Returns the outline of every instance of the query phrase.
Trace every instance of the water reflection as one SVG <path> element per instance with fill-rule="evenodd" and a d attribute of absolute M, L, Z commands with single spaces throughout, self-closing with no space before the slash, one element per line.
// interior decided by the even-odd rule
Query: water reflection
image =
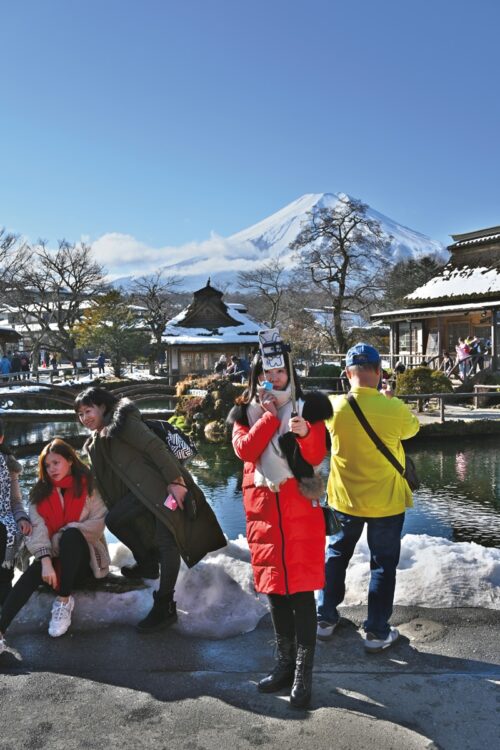
<path fill-rule="evenodd" d="M 405 527 L 407 533 L 425 533 L 435 536 L 442 536 L 454 541 L 471 541 L 487 546 L 500 546 L 500 457 L 495 438 L 485 440 L 459 444 L 454 441 L 447 444 L 440 443 L 411 451 L 423 484 L 415 496 L 415 507 L 408 512 Z"/>
<path fill-rule="evenodd" d="M 469 443 L 456 441 L 428 443 L 425 448 L 417 444 L 410 450 L 423 484 L 415 495 L 415 507 L 408 511 L 403 532 L 443 537 L 455 541 L 475 542 L 487 546 L 500 546 L 500 458 L 495 439 L 486 439 Z M 241 496 L 242 463 L 236 458 L 230 446 L 199 445 L 200 454 L 191 461 L 189 467 L 216 513 L 226 534 L 232 539 L 245 532 L 245 522 Z M 49 424 L 44 423 L 31 425 L 28 434 L 25 425 L 9 425 L 8 436 L 11 443 L 27 443 L 41 445 L 57 435 L 76 437 L 86 434 L 77 422 Z M 22 459 L 25 467 L 22 483 L 27 493 L 36 475 L 36 455 L 32 454 Z M 321 468 L 324 474 L 328 473 L 328 459 Z"/>

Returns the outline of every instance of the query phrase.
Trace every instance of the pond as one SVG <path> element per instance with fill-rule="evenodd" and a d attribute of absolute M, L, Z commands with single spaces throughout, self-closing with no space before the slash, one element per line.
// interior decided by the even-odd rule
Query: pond
<path fill-rule="evenodd" d="M 425 534 L 462 542 L 473 542 L 486 546 L 500 546 L 500 454 L 495 438 L 485 438 L 481 441 L 454 440 L 416 443 L 410 447 L 422 484 L 414 498 L 415 507 L 408 511 L 405 522 L 404 533 Z M 202 444 L 199 448 L 200 452 L 190 463 L 189 467 L 216 513 L 223 529 L 231 540 L 246 533 L 240 488 L 242 464 L 234 455 L 230 446 Z M 28 433 L 25 425 L 11 425 L 8 429 L 8 440 L 13 443 L 37 443 L 50 440 L 53 436 L 78 435 L 82 430 L 76 422 L 31 425 Z M 22 480 L 26 495 L 36 476 L 37 455 L 31 455 L 21 459 L 25 468 Z M 326 477 L 329 461 L 325 461 L 322 470 Z"/>

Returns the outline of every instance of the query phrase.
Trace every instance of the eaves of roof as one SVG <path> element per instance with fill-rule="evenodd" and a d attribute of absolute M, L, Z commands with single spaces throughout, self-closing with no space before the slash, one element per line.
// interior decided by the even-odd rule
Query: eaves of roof
<path fill-rule="evenodd" d="M 500 308 L 500 299 L 483 300 L 481 302 L 456 304 L 450 305 L 438 305 L 422 307 L 415 307 L 389 311 L 380 312 L 372 314 L 370 318 L 375 321 L 381 321 L 415 319 L 430 317 L 434 317 L 441 314 L 452 315 L 460 315 L 464 312 L 478 311 L 496 309 Z"/>

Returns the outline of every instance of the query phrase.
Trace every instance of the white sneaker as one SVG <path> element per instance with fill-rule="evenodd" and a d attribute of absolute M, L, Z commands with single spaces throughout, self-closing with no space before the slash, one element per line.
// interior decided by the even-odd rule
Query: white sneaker
<path fill-rule="evenodd" d="M 332 637 L 335 630 L 338 624 L 338 620 L 334 623 L 324 620 L 317 623 L 317 638 L 320 640 L 328 640 Z"/>
<path fill-rule="evenodd" d="M 48 630 L 49 635 L 52 637 L 59 637 L 66 633 L 71 624 L 71 615 L 74 608 L 74 600 L 71 595 L 66 603 L 56 598 L 52 607 L 51 618 Z"/>
<path fill-rule="evenodd" d="M 366 633 L 366 637 L 364 642 L 366 653 L 377 653 L 390 647 L 399 639 L 400 635 L 399 631 L 392 626 L 386 639 L 379 639 L 373 634 L 369 632 Z"/>

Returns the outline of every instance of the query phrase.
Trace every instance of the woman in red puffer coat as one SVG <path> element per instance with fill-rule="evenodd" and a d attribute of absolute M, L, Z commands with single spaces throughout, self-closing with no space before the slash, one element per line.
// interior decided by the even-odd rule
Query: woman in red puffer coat
<path fill-rule="evenodd" d="M 331 417 L 331 405 L 326 397 L 318 393 L 303 396 L 295 371 L 287 367 L 263 370 L 261 355 L 257 354 L 254 359 L 248 388 L 232 410 L 229 420 L 233 425 L 232 441 L 235 452 L 244 462 L 243 483 L 243 496 L 247 525 L 247 536 L 257 592 L 268 594 L 277 645 L 278 661 L 272 672 L 257 684 L 260 692 L 272 692 L 292 684 L 290 700 L 294 707 L 303 707 L 309 703 L 312 683 L 312 670 L 316 637 L 316 613 L 314 590 L 322 588 L 324 580 L 325 525 L 319 498 L 322 492 L 322 480 L 313 470 L 325 457 L 327 449 L 327 435 L 323 419 Z M 294 377 L 297 399 L 297 416 L 292 416 L 290 377 Z"/>

